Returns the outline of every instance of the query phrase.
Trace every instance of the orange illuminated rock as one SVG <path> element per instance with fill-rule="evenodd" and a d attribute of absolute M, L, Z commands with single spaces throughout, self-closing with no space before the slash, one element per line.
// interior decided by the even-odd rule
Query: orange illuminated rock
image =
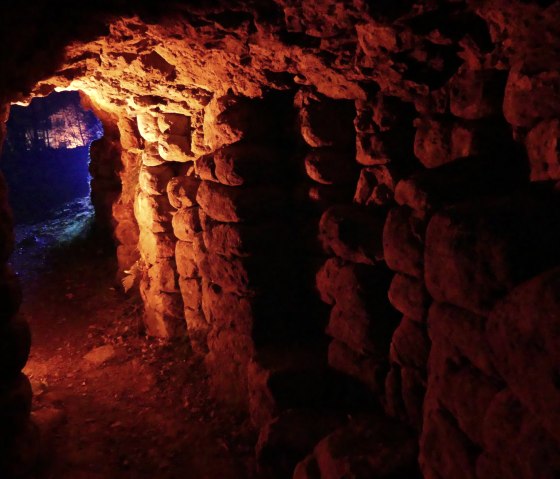
<path fill-rule="evenodd" d="M 198 268 L 195 261 L 195 255 L 192 243 L 183 241 L 176 241 L 175 259 L 178 273 L 181 277 L 188 278 L 193 278 L 198 277 Z"/>
<path fill-rule="evenodd" d="M 150 289 L 167 293 L 175 293 L 179 292 L 177 281 L 176 265 L 174 259 L 170 258 L 161 258 L 153 265 L 148 268 L 148 277 L 150 284 Z"/>
<path fill-rule="evenodd" d="M 188 137 L 170 134 L 164 134 L 159 138 L 158 145 L 158 151 L 160 156 L 163 160 L 182 163 L 196 160 L 195 157 L 191 150 L 191 142 L 190 137 Z"/>
<path fill-rule="evenodd" d="M 159 166 L 165 163 L 165 161 L 159 154 L 158 147 L 158 143 L 152 143 L 146 142 L 144 146 L 144 150 L 142 152 L 141 157 L 143 165 L 148 167 L 152 167 Z"/>
<path fill-rule="evenodd" d="M 181 293 L 183 300 L 184 307 L 193 310 L 200 310 L 202 306 L 202 288 L 200 279 L 192 278 L 179 278 L 179 284 Z"/>
<path fill-rule="evenodd" d="M 196 206 L 196 194 L 201 181 L 193 176 L 177 176 L 170 180 L 167 185 L 167 192 L 170 204 L 177 209 Z"/>
<path fill-rule="evenodd" d="M 140 169 L 138 183 L 141 189 L 146 193 L 150 195 L 163 195 L 166 191 L 167 184 L 174 175 L 173 169 L 169 165 L 153 166 L 147 166 L 143 165 Z"/>
<path fill-rule="evenodd" d="M 134 208 L 135 217 L 140 228 L 146 228 L 150 230 L 154 233 L 163 233 L 170 230 L 171 214 L 172 210 L 166 196 L 151 196 L 139 191 L 135 199 Z"/>
<path fill-rule="evenodd" d="M 221 287 L 206 280 L 202 285 L 202 307 L 208 321 L 218 329 L 228 329 L 247 336 L 251 336 L 254 326 L 254 321 L 255 317 L 252 302 L 250 298 L 238 295 L 224 291 Z"/>
<path fill-rule="evenodd" d="M 197 200 L 201 208 L 211 217 L 219 221 L 228 222 L 241 222 L 247 220 L 276 211 L 281 208 L 283 198 L 282 193 L 278 188 L 271 186 L 268 187 L 262 186 L 251 188 L 240 188 L 224 186 L 208 181 L 203 181 L 200 186 L 197 193 Z"/>
<path fill-rule="evenodd" d="M 195 234 L 201 231 L 198 207 L 193 207 L 189 208 L 184 208 L 179 210 L 173 215 L 172 224 L 174 234 L 179 240 L 184 241 L 192 242 Z"/>
<path fill-rule="evenodd" d="M 114 230 L 114 235 L 117 241 L 122 244 L 131 245 L 136 245 L 138 242 L 139 233 L 138 224 L 130 220 L 119 221 Z"/>
<path fill-rule="evenodd" d="M 194 352 L 202 356 L 208 354 L 207 338 L 210 326 L 201 310 L 192 310 L 186 307 L 184 310 L 185 321 L 190 344 Z"/>
<path fill-rule="evenodd" d="M 157 142 L 159 138 L 160 134 L 157 123 L 157 119 L 154 115 L 147 113 L 137 115 L 137 121 L 138 131 L 141 137 L 145 140 L 149 142 Z"/>
<path fill-rule="evenodd" d="M 167 293 L 152 289 L 149 282 L 141 281 L 140 286 L 140 292 L 145 304 L 144 319 L 148 335 L 165 338 L 178 337 L 184 335 L 186 327 L 184 323 L 184 316 L 182 300 L 180 293 Z"/>
<path fill-rule="evenodd" d="M 186 137 L 190 137 L 191 129 L 191 120 L 189 116 L 176 113 L 164 113 L 157 116 L 157 124 L 161 133 L 171 135 L 177 135 Z"/>
<path fill-rule="evenodd" d="M 174 253 L 176 240 L 167 233 L 156 233 L 142 229 L 139 236 L 139 249 L 141 257 L 149 264 L 155 264 L 159 258 L 168 258 L 173 257 Z"/>
<path fill-rule="evenodd" d="M 248 404 L 247 391 L 247 366 L 254 352 L 254 344 L 250 337 L 225 328 L 211 328 L 208 337 L 208 346 L 209 352 L 205 359 L 205 364 L 210 374 L 210 386 L 216 396 L 224 403 L 232 406 L 246 409 Z"/>

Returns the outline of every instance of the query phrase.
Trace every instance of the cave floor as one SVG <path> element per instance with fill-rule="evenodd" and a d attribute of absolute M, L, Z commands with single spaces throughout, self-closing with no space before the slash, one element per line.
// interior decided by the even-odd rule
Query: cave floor
<path fill-rule="evenodd" d="M 29 259 L 21 249 L 17 261 L 25 287 L 22 311 L 30 322 L 33 336 L 32 352 L 26 370 L 34 390 L 33 415 L 41 430 L 41 458 L 35 479 L 199 478 L 204 479 L 241 479 L 253 477 L 253 437 L 245 419 L 228 413 L 209 399 L 205 373 L 200 361 L 193 357 L 186 342 L 166 343 L 144 337 L 140 332 L 140 303 L 114 288 L 114 257 L 102 248 L 95 235 L 87 234 L 61 245 L 51 246 L 47 253 L 30 249 Z M 34 260 L 39 266 L 34 271 L 31 266 Z"/>

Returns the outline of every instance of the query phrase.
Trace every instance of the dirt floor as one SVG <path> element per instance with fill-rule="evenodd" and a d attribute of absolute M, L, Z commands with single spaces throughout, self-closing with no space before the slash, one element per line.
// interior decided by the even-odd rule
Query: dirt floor
<path fill-rule="evenodd" d="M 200 362 L 193 357 L 186 341 L 168 343 L 146 338 L 141 333 L 141 309 L 137 299 L 125 296 L 114 283 L 115 260 L 95 235 L 82 233 L 64 241 L 42 241 L 40 235 L 27 232 L 20 242 L 13 262 L 25 282 L 23 312 L 30 322 L 33 334 L 32 353 L 25 371 L 32 382 L 34 393 L 33 414 L 42 431 L 42 460 L 35 479 L 118 479 L 153 478 L 242 479 L 254 477 L 253 451 L 254 437 L 245 419 L 228 413 L 209 398 L 206 375 Z"/>

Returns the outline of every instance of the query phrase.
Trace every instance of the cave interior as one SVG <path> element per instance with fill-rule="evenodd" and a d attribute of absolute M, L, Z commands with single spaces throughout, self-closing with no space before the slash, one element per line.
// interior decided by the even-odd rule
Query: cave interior
<path fill-rule="evenodd" d="M 2 6 L 0 24 L 0 242 L 0 478 L 91 479 L 199 477 L 205 479 L 555 479 L 560 473 L 560 0 L 238 0 L 77 3 L 31 0 Z"/>

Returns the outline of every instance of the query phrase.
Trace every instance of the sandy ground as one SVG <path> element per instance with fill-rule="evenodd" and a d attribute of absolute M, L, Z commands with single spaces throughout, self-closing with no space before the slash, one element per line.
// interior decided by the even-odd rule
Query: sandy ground
<path fill-rule="evenodd" d="M 32 352 L 26 370 L 35 391 L 33 414 L 42 431 L 42 458 L 35 479 L 118 479 L 153 478 L 242 479 L 254 477 L 253 450 L 254 438 L 245 418 L 230 414 L 209 398 L 205 369 L 192 354 L 186 341 L 168 343 L 146 338 L 141 333 L 140 306 L 137 299 L 126 296 L 114 286 L 114 256 L 95 235 L 77 235 L 75 230 L 63 243 L 24 238 L 14 260 L 25 284 L 23 312 L 30 322 L 33 334 Z"/>

